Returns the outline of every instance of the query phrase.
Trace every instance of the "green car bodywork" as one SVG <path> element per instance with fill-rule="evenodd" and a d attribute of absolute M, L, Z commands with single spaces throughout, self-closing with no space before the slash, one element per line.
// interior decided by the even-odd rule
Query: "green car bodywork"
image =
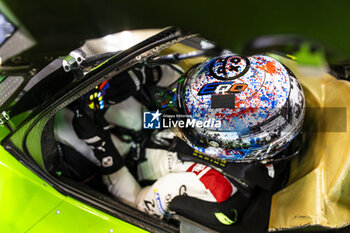
<path fill-rule="evenodd" d="M 89 206 L 68 196 L 62 194 L 18 161 L 2 147 L 0 147 L 0 224 L 0 232 L 4 233 L 29 232 L 104 232 L 146 232 L 146 231 Z M 4 128 L 0 127 L 2 133 Z"/>

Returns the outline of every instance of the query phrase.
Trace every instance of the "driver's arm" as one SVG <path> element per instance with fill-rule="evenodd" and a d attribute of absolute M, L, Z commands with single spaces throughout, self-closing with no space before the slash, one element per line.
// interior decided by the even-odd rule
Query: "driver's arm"
<path fill-rule="evenodd" d="M 77 136 L 85 142 L 92 150 L 95 156 L 100 161 L 100 170 L 103 175 L 103 180 L 111 194 L 129 205 L 135 205 L 136 199 L 141 189 L 141 187 L 126 167 L 124 160 L 113 144 L 109 130 L 104 130 L 100 125 L 96 124 L 96 120 L 89 117 L 84 111 L 76 110 L 73 120 L 73 126 Z"/>

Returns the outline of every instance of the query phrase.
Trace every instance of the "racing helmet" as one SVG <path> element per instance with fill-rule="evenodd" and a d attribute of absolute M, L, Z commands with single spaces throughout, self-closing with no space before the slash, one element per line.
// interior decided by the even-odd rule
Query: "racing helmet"
<path fill-rule="evenodd" d="M 204 62 L 192 68 L 187 72 L 183 81 L 178 83 L 176 92 L 177 106 L 178 110 L 188 118 L 191 127 L 179 128 L 181 138 L 194 149 L 209 156 L 236 162 L 259 161 L 270 159 L 288 146 L 301 130 L 305 112 L 305 102 L 302 87 L 292 72 L 278 61 L 268 56 L 258 55 L 247 57 L 232 54 L 208 59 Z"/>

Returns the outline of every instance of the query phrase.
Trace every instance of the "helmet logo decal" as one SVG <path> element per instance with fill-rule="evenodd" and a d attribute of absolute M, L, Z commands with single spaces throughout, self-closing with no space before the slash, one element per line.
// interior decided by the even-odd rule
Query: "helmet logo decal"
<path fill-rule="evenodd" d="M 222 94 L 227 94 L 238 93 L 242 92 L 247 88 L 247 84 L 241 83 L 225 82 L 218 82 L 214 83 L 210 83 L 203 86 L 198 93 L 198 95 L 203 95 Z"/>
<path fill-rule="evenodd" d="M 234 108 L 235 104 L 235 93 L 239 93 L 244 91 L 247 87 L 247 84 L 242 83 L 224 82 L 218 82 L 216 83 L 210 83 L 203 86 L 198 93 L 198 95 L 212 95 L 211 98 L 211 108 Z"/>
<path fill-rule="evenodd" d="M 250 64 L 249 60 L 246 58 L 239 56 L 228 56 L 230 57 L 219 58 L 213 61 L 210 66 L 209 70 L 211 75 L 212 76 L 220 80 L 232 80 L 237 78 L 243 75 L 249 70 Z"/>

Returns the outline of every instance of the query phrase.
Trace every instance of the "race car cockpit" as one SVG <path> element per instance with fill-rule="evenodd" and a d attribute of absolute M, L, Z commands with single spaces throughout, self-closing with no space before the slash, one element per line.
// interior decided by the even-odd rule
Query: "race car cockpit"
<path fill-rule="evenodd" d="M 57 59 L 31 78 L 10 110 L 10 118 L 24 119 L 3 142 L 7 150 L 15 151 L 19 158 L 60 192 L 129 223 L 152 232 L 262 232 L 318 226 L 327 227 L 341 227 L 349 224 L 349 195 L 347 191 L 350 165 L 348 142 L 350 138 L 347 128 L 349 124 L 347 109 L 350 102 L 350 84 L 346 81 L 337 79 L 327 72 L 326 65 L 310 67 L 299 63 L 292 55 L 268 54 L 288 68 L 288 72 L 293 72 L 302 86 L 305 96 L 306 113 L 302 131 L 298 136 L 272 159 L 268 158 L 257 162 L 240 162 L 211 157 L 190 147 L 181 139 L 165 137 L 162 129 L 150 130 L 144 128 L 144 112 L 155 112 L 160 109 L 162 113 L 174 114 L 175 85 L 184 80 L 184 75 L 193 66 L 209 58 L 234 53 L 221 48 L 197 35 L 173 27 L 162 30 L 146 30 L 121 32 L 94 40 L 89 40 L 81 47 L 73 51 L 66 57 Z M 125 161 L 126 166 L 142 188 L 155 182 L 145 169 L 145 148 L 165 148 L 176 153 L 180 161 L 200 163 L 224 175 L 237 189 L 239 194 L 218 203 L 180 195 L 169 201 L 170 212 L 161 219 L 144 213 L 113 197 L 102 180 L 101 161 L 97 160 L 90 147 L 77 136 L 72 122 L 77 110 L 86 112 L 92 117 L 102 121 L 93 123 L 105 127 L 112 134 L 112 141 Z M 137 72 L 147 66 L 152 79 L 136 80 L 140 86 L 131 86 L 123 76 L 133 69 Z M 166 78 L 159 79 L 155 78 L 157 72 L 167 73 Z M 117 87 L 111 95 L 111 86 Z M 179 135 L 178 131 L 174 129 L 172 134 Z"/>

